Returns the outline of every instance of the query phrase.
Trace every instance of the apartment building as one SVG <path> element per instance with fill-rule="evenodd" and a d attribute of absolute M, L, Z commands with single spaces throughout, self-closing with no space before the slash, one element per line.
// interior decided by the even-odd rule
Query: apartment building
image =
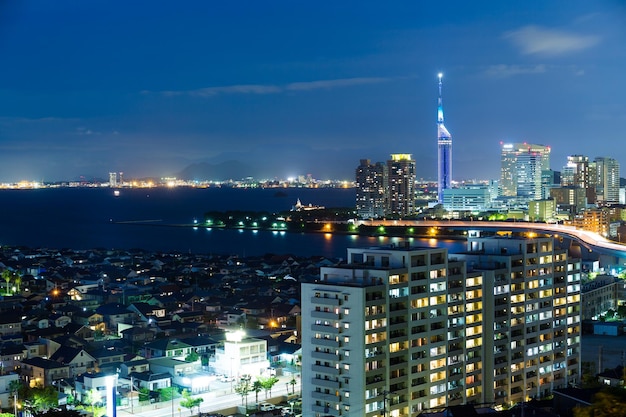
<path fill-rule="evenodd" d="M 480 271 L 484 276 L 485 304 L 485 365 L 484 379 L 485 393 L 484 402 L 497 404 L 514 403 L 532 398 L 541 398 L 551 393 L 553 389 L 566 387 L 580 382 L 581 292 L 581 259 L 568 259 L 567 250 L 556 248 L 554 239 L 546 237 L 520 238 L 505 236 L 487 238 L 477 237 L 469 239 L 468 253 L 451 255 L 466 262 L 470 271 Z"/>
<path fill-rule="evenodd" d="M 491 247 L 489 242 L 496 239 L 477 238 L 470 241 L 466 253 L 449 255 L 446 248 L 385 247 L 348 249 L 347 264 L 335 267 L 322 267 L 318 282 L 302 283 L 302 358 L 303 416 L 413 416 L 420 412 L 466 403 L 512 403 L 543 394 L 547 390 L 575 381 L 579 372 L 580 339 L 578 286 L 580 262 L 568 262 L 565 252 L 553 250 L 551 239 L 509 239 L 510 244 L 517 243 L 506 251 L 498 250 L 499 261 L 490 265 L 483 256 Z M 548 300 L 555 302 L 553 308 L 546 304 Z"/>

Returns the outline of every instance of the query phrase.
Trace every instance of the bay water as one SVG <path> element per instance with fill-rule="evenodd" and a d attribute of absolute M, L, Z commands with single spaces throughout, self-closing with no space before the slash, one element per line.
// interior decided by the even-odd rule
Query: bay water
<path fill-rule="evenodd" d="M 177 188 L 121 189 L 117 197 L 111 188 L 66 188 L 0 191 L 0 245 L 54 248 L 91 249 L 95 248 L 116 249 L 140 249 L 158 252 L 187 252 L 203 254 L 231 254 L 245 257 L 262 255 L 268 253 L 345 258 L 347 247 L 369 247 L 399 243 L 401 239 L 395 238 L 320 234 L 280 233 L 268 231 L 209 229 L 202 227 L 179 227 L 173 225 L 192 224 L 195 220 L 202 222 L 205 212 L 212 211 L 238 210 L 279 212 L 291 209 L 298 199 L 305 205 L 309 204 L 330 207 L 354 207 L 355 189 L 321 188 L 243 189 L 237 188 Z M 464 246 L 464 242 L 426 239 L 414 239 L 412 244 L 418 246 L 442 246 L 458 250 Z"/>

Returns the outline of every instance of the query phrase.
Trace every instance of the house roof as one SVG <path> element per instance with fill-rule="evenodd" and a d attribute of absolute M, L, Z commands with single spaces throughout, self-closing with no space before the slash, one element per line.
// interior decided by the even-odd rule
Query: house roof
<path fill-rule="evenodd" d="M 146 348 L 157 350 L 162 350 L 164 351 L 190 347 L 192 346 L 178 339 L 161 338 L 154 341 L 146 344 Z"/>
<path fill-rule="evenodd" d="M 67 367 L 67 365 L 60 363 L 56 361 L 39 357 L 34 357 L 32 358 L 23 359 L 22 362 L 24 364 L 44 369 L 57 369 Z"/>

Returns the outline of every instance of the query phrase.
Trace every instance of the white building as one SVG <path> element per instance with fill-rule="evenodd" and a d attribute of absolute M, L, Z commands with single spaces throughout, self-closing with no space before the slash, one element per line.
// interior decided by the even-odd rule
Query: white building
<path fill-rule="evenodd" d="M 580 261 L 568 262 L 566 251 L 555 250 L 550 239 L 503 239 L 471 238 L 466 254 L 448 256 L 447 249 L 396 247 L 348 249 L 347 264 L 337 267 L 321 267 L 319 282 L 302 284 L 302 359 L 303 417 L 337 416 L 412 416 L 424 410 L 469 403 L 510 404 L 541 395 L 579 380 L 580 364 Z"/>
<path fill-rule="evenodd" d="M 216 348 L 214 368 L 216 373 L 237 378 L 246 375 L 256 376 L 262 374 L 270 365 L 267 352 L 267 341 L 262 339 L 246 338 L 244 332 L 235 332 L 227 333 L 227 339 L 224 343 L 223 349 Z"/>

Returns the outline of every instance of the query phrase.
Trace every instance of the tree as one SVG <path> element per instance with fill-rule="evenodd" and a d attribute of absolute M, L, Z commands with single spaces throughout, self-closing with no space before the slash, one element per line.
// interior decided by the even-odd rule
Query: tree
<path fill-rule="evenodd" d="M 21 293 L 21 285 L 23 278 L 23 276 L 21 272 L 17 271 L 14 275 L 14 281 L 16 285 L 17 291 L 17 293 Z"/>
<path fill-rule="evenodd" d="M 199 357 L 198 353 L 194 351 L 192 351 L 185 357 L 185 361 L 188 362 L 194 362 L 198 361 Z"/>
<path fill-rule="evenodd" d="M 264 388 L 259 380 L 255 380 L 252 385 L 252 390 L 255 394 L 255 403 L 258 403 L 259 402 L 258 397 L 259 392 Z"/>
<path fill-rule="evenodd" d="M 9 284 L 12 278 L 12 272 L 7 268 L 2 271 L 2 279 L 5 280 L 6 284 L 6 294 L 8 295 L 10 292 L 9 288 Z"/>
<path fill-rule="evenodd" d="M 279 380 L 276 376 L 271 376 L 266 378 L 260 377 L 259 380 L 263 389 L 265 390 L 266 398 L 267 400 L 268 396 L 268 392 L 270 396 L 271 394 L 271 390 L 273 387 Z"/>
<path fill-rule="evenodd" d="M 253 385 L 250 380 L 249 378 L 243 378 L 234 387 L 235 392 L 239 394 L 242 398 L 242 405 L 244 405 L 244 398 L 246 401 L 246 411 L 247 409 L 247 396 L 250 391 L 252 391 Z"/>
<path fill-rule="evenodd" d="M 171 401 L 172 399 L 176 397 L 176 389 L 174 386 L 170 386 L 170 387 L 158 389 L 160 400 L 163 402 Z"/>
<path fill-rule="evenodd" d="M 58 393 L 57 389 L 53 386 L 50 385 L 45 387 L 39 387 L 31 388 L 28 402 L 30 406 L 30 408 L 36 412 L 46 411 L 50 409 L 58 406 Z"/>
<path fill-rule="evenodd" d="M 198 411 L 199 413 L 200 405 L 204 400 L 203 398 L 195 398 L 191 397 L 191 395 L 188 390 L 184 389 L 182 393 L 183 398 L 180 402 L 181 406 L 189 409 L 191 416 L 193 413 L 193 409 L 194 407 L 198 407 Z"/>
<path fill-rule="evenodd" d="M 296 379 L 292 375 L 292 379 L 289 382 L 289 383 L 292 387 L 292 394 L 295 394 L 295 386 L 297 383 Z M 287 394 L 289 394 L 288 392 Z"/>
<path fill-rule="evenodd" d="M 586 407 L 577 407 L 573 409 L 574 413 L 574 417 L 626 417 L 626 392 L 620 388 L 607 388 L 597 393 L 594 397 L 590 406 Z"/>

